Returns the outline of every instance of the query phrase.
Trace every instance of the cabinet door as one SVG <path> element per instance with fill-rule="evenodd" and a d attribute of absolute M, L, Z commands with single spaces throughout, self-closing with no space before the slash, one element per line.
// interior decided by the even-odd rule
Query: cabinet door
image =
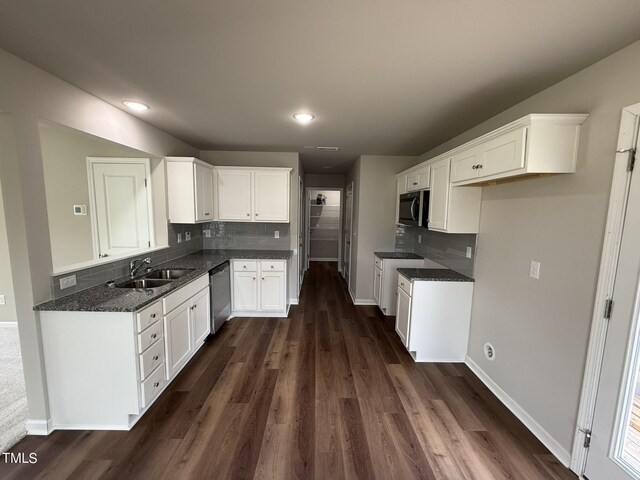
<path fill-rule="evenodd" d="M 290 173 L 287 171 L 279 171 L 259 170 L 254 172 L 254 221 L 261 222 L 289 222 L 289 205 Z"/>
<path fill-rule="evenodd" d="M 374 280 L 373 297 L 377 304 L 382 307 L 381 302 L 381 296 L 382 274 L 382 270 L 378 269 L 379 268 L 374 268 Z"/>
<path fill-rule="evenodd" d="M 166 359 L 167 378 L 172 379 L 180 368 L 184 365 L 189 358 L 193 348 L 191 323 L 190 319 L 191 303 L 186 302 L 164 317 L 165 335 Z"/>
<path fill-rule="evenodd" d="M 255 311 L 258 309 L 256 272 L 234 272 L 233 277 L 233 311 Z"/>
<path fill-rule="evenodd" d="M 261 274 L 261 285 L 260 306 L 262 311 L 284 311 L 285 309 L 286 289 L 284 272 L 274 272 L 268 271 Z"/>
<path fill-rule="evenodd" d="M 524 147 L 525 143 L 526 127 L 513 132 L 509 132 L 482 145 L 482 157 L 480 162 L 479 177 L 488 176 L 520 169 L 525 167 L 525 152 Z"/>
<path fill-rule="evenodd" d="M 409 174 L 407 178 L 407 191 L 412 191 L 421 190 L 429 188 L 429 171 L 430 169 L 427 165 L 427 167 Z"/>
<path fill-rule="evenodd" d="M 218 215 L 220 220 L 247 221 L 252 221 L 252 175 L 251 171 L 245 170 L 230 170 L 222 169 L 218 171 Z"/>
<path fill-rule="evenodd" d="M 449 193 L 449 175 L 450 159 L 445 159 L 431 165 L 431 179 L 429 211 L 429 224 L 427 228 L 437 230 L 446 230 L 447 224 Z"/>
<path fill-rule="evenodd" d="M 407 193 L 407 190 L 408 176 L 405 174 L 397 176 L 397 196 L 401 195 L 402 194 Z"/>
<path fill-rule="evenodd" d="M 192 301 L 191 310 L 191 317 L 193 336 L 193 343 L 194 347 L 202 342 L 210 334 L 210 297 L 209 288 L 207 287 L 195 296 Z"/>
<path fill-rule="evenodd" d="M 195 163 L 194 175 L 195 173 L 196 197 L 196 221 L 210 221 L 214 219 L 214 212 L 213 208 L 214 204 L 213 191 L 213 170 L 204 166 Z"/>
<path fill-rule="evenodd" d="M 481 163 L 481 151 L 477 148 L 473 148 L 454 155 L 451 159 L 451 182 L 456 182 L 476 178 L 479 173 L 479 166 Z"/>
<path fill-rule="evenodd" d="M 397 292 L 398 296 L 396 315 L 396 323 L 395 330 L 405 347 L 408 347 L 409 343 L 409 336 L 411 308 L 411 297 L 398 286 Z"/>

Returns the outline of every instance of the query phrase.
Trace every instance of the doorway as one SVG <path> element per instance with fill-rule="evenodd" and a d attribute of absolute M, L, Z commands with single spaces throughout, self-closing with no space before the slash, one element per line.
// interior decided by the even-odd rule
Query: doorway
<path fill-rule="evenodd" d="M 339 271 L 342 267 L 341 257 L 342 247 L 342 188 L 307 188 L 307 251 L 308 262 L 319 261 L 337 262 Z"/>
<path fill-rule="evenodd" d="M 614 170 L 614 174 L 598 288 L 578 420 L 572 456 L 572 470 L 587 479 L 640 480 L 640 199 L 640 175 L 633 170 L 638 146 L 638 129 L 640 122 L 640 104 L 624 109 Z"/>

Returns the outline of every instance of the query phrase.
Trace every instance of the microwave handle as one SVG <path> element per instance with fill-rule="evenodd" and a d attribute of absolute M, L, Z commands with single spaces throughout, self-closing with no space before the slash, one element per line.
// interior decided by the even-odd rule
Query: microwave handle
<path fill-rule="evenodd" d="M 419 209 L 419 203 L 417 197 L 412 200 L 411 208 L 410 208 L 412 220 L 417 221 L 418 221 Z"/>

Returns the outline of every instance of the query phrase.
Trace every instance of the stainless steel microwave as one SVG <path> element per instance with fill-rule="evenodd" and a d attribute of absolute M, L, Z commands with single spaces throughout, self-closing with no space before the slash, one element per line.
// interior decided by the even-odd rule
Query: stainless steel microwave
<path fill-rule="evenodd" d="M 428 227 L 429 191 L 419 191 L 417 192 L 406 193 L 400 195 L 399 202 L 398 223 L 402 225 Z"/>

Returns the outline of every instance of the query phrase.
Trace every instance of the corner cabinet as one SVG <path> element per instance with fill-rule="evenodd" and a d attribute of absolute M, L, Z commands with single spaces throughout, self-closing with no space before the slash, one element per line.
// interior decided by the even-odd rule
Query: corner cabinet
<path fill-rule="evenodd" d="M 167 172 L 167 187 L 169 222 L 174 223 L 191 224 L 216 220 L 214 197 L 216 185 L 216 172 L 212 166 L 192 157 L 165 157 Z"/>
<path fill-rule="evenodd" d="M 232 316 L 286 316 L 288 304 L 287 299 L 287 260 L 233 260 L 232 265 Z"/>
<path fill-rule="evenodd" d="M 130 430 L 203 344 L 210 331 L 209 294 L 209 275 L 205 274 L 136 312 L 116 312 L 44 311 L 40 312 L 44 361 L 47 376 L 51 429 L 94 430 Z"/>
<path fill-rule="evenodd" d="M 290 199 L 290 168 L 264 168 L 216 167 L 217 175 L 218 219 L 222 221 L 289 223 Z"/>

